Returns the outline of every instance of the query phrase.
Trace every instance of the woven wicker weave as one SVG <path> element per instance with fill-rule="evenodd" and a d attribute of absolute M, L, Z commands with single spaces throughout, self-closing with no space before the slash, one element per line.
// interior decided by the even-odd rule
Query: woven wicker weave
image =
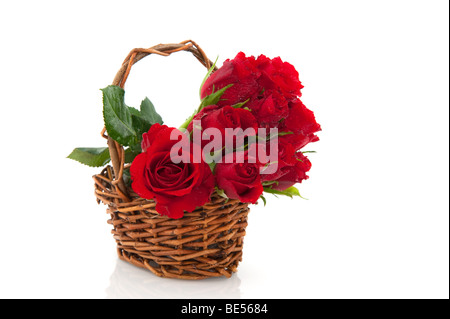
<path fill-rule="evenodd" d="M 102 136 L 107 139 L 111 157 L 112 167 L 108 166 L 99 174 L 94 176 L 96 197 L 98 202 L 102 202 L 108 206 L 107 212 L 112 218 L 107 222 L 113 225 L 112 233 L 116 241 L 119 258 L 149 270 L 161 277 L 185 279 L 200 279 L 224 276 L 228 278 L 237 270 L 238 263 L 242 260 L 243 239 L 247 225 L 248 205 L 235 200 L 228 200 L 213 193 L 210 202 L 190 213 L 186 213 L 182 219 L 171 219 L 156 212 L 154 201 L 142 199 L 124 184 L 123 172 L 126 167 L 124 148 L 105 134 L 105 127 L 102 132 Z M 213 65 L 194 41 L 185 41 L 178 44 L 162 44 L 146 49 L 135 49 L 130 52 L 112 83 L 123 88 L 132 65 L 147 55 L 156 54 L 167 56 L 174 52 L 189 51 L 208 69 Z"/>

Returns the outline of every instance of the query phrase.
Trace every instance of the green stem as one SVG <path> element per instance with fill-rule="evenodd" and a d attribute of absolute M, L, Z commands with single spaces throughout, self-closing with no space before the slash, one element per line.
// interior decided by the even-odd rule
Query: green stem
<path fill-rule="evenodd" d="M 214 91 L 214 85 L 213 88 L 213 93 L 212 93 L 204 98 L 202 100 L 199 106 L 195 112 L 180 126 L 180 130 L 185 129 L 188 127 L 194 117 L 205 107 L 211 105 L 215 105 L 219 102 L 221 97 L 227 89 L 231 87 L 234 84 L 230 84 L 215 92 Z"/>
<path fill-rule="evenodd" d="M 182 130 L 186 130 L 189 125 L 195 116 L 196 115 L 200 112 L 203 107 L 202 106 L 202 102 L 200 105 L 194 113 L 181 125 L 179 129 Z"/>

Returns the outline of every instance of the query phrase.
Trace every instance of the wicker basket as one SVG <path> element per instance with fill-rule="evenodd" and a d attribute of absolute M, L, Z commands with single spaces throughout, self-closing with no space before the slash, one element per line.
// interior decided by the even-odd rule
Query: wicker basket
<path fill-rule="evenodd" d="M 158 214 L 155 209 L 155 202 L 141 198 L 124 183 L 123 170 L 128 167 L 125 163 L 125 153 L 123 147 L 105 134 L 106 130 L 103 128 L 102 135 L 108 142 L 112 165 L 107 167 L 99 174 L 94 176 L 96 200 L 108 206 L 107 212 L 112 218 L 107 222 L 113 226 L 112 233 L 116 241 L 119 258 L 146 269 L 161 277 L 185 279 L 199 279 L 224 276 L 228 278 L 236 271 L 239 263 L 242 259 L 243 239 L 247 225 L 248 205 L 237 200 L 228 200 L 214 193 L 211 198 L 210 202 L 190 213 L 186 213 L 182 219 L 172 219 Z M 185 41 L 178 44 L 162 44 L 146 49 L 133 49 L 123 63 L 112 84 L 123 88 L 132 65 L 146 56 L 153 54 L 166 56 L 179 51 L 189 51 L 208 69 L 213 65 L 198 45 L 192 41 Z"/>

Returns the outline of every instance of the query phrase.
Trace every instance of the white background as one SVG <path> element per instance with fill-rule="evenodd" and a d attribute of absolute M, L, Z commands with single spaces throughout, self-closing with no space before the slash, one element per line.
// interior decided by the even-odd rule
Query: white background
<path fill-rule="evenodd" d="M 412 1 L 122 1 L 2 1 L 0 5 L 1 178 L 0 189 L 0 298 L 406 298 L 449 298 L 449 148 L 448 0 Z M 250 55 L 280 56 L 297 68 L 304 86 L 303 101 L 315 114 L 322 127 L 321 141 L 307 147 L 319 153 L 310 155 L 313 166 L 309 180 L 300 185 L 301 193 L 310 200 L 268 197 L 268 206 L 252 206 L 245 242 L 243 261 L 233 278 L 190 282 L 157 278 L 153 274 L 118 261 L 104 206 L 98 206 L 94 200 L 92 176 L 100 170 L 82 166 L 65 158 L 77 146 L 105 146 L 100 134 L 103 125 L 100 88 L 109 85 L 125 57 L 132 48 L 180 41 L 193 38 L 213 60 L 219 55 L 219 65 L 241 50 Z M 178 53 L 168 58 L 151 56 L 136 64 L 127 83 L 126 104 L 137 106 L 145 96 L 150 97 L 168 125 L 179 126 L 198 104 L 198 89 L 206 70 L 188 53 Z"/>

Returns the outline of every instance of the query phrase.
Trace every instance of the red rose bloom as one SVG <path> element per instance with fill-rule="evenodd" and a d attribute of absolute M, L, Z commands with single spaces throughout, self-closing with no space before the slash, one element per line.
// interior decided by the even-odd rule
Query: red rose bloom
<path fill-rule="evenodd" d="M 278 127 L 278 124 L 280 121 L 288 116 L 289 112 L 288 102 L 284 96 L 277 91 L 272 91 L 268 90 L 270 91 L 265 91 L 261 97 L 251 105 L 251 111 L 257 120 L 260 127 Z"/>
<path fill-rule="evenodd" d="M 218 103 L 219 106 L 232 105 L 245 101 L 250 98 L 256 97 L 261 91 L 261 87 L 257 81 L 261 75 L 261 72 L 254 66 L 255 62 L 255 57 L 246 57 L 244 53 L 240 52 L 233 60 L 226 60 L 221 68 L 212 74 L 210 76 L 205 82 L 201 90 L 201 96 L 202 100 L 206 96 L 221 89 L 230 84 L 234 85 L 227 89 Z"/>
<path fill-rule="evenodd" d="M 263 191 L 263 188 L 259 172 L 260 170 L 260 165 L 256 163 L 249 163 L 247 158 L 244 158 L 244 163 L 237 163 L 238 161 L 231 163 L 218 163 L 215 168 L 215 173 L 218 187 L 223 190 L 228 197 L 232 199 L 237 199 L 244 203 L 256 203 Z M 237 158 L 246 157 L 244 153 L 235 153 Z"/>
<path fill-rule="evenodd" d="M 287 62 L 284 62 L 278 57 L 270 59 L 261 54 L 255 62 L 256 68 L 261 72 L 261 76 L 257 82 L 266 90 L 277 90 L 287 98 L 294 98 L 301 95 L 300 91 L 303 87 L 299 79 L 299 74 L 293 66 Z"/>
<path fill-rule="evenodd" d="M 221 145 L 225 147 L 225 136 L 226 138 L 225 129 L 228 128 L 235 129 L 240 128 L 244 131 L 249 128 L 253 129 L 254 134 L 249 134 L 249 136 L 257 135 L 258 124 L 254 116 L 247 110 L 228 106 L 220 107 L 216 105 L 203 108 L 193 119 L 201 121 L 201 127 L 193 127 L 193 122 L 190 123 L 187 130 L 191 132 L 194 130 L 202 130 L 202 132 L 209 128 L 214 128 L 220 131 L 222 138 Z M 209 143 L 214 139 L 208 140 L 206 138 L 206 134 L 203 134 L 202 145 L 203 146 Z M 239 140 L 235 137 L 232 144 L 239 147 L 235 141 Z"/>
<path fill-rule="evenodd" d="M 299 99 L 297 99 L 290 103 L 289 104 L 289 114 L 284 121 L 281 122 L 279 128 L 280 132 L 290 132 L 294 134 L 285 135 L 285 137 L 294 147 L 297 151 L 309 143 L 318 141 L 319 139 L 315 133 L 321 130 L 321 126 L 317 123 L 313 112 L 306 107 Z"/>
<path fill-rule="evenodd" d="M 251 150 L 255 153 L 254 147 L 256 147 L 256 152 L 258 156 L 259 161 L 265 166 L 261 171 L 261 181 L 272 181 L 276 180 L 284 174 L 283 168 L 288 167 L 295 166 L 297 162 L 296 157 L 296 152 L 292 145 L 284 137 L 280 137 L 276 140 L 271 140 L 265 144 L 265 151 L 263 148 L 264 144 L 254 144 L 250 146 Z M 267 155 L 268 154 L 272 155 L 275 150 L 275 146 L 277 146 L 277 156 L 271 160 Z M 277 140 L 278 144 L 274 144 Z M 276 172 L 274 170 L 276 166 Z"/>
<path fill-rule="evenodd" d="M 232 105 L 249 100 L 246 106 L 252 109 L 253 104 L 261 94 L 267 91 L 275 91 L 279 93 L 289 100 L 301 95 L 300 91 L 303 87 L 299 79 L 299 74 L 291 64 L 282 61 L 279 57 L 270 59 L 261 54 L 256 60 L 253 56 L 247 57 L 243 52 L 239 52 L 233 60 L 226 60 L 221 68 L 212 74 L 205 82 L 201 90 L 201 96 L 202 98 L 230 84 L 234 85 L 227 89 L 218 104 L 219 106 Z"/>
<path fill-rule="evenodd" d="M 289 158 L 288 154 L 293 150 L 284 149 L 288 153 L 280 154 L 280 162 L 278 166 L 277 172 L 273 174 L 261 174 L 261 181 L 275 181 L 276 183 L 272 184 L 270 187 L 277 190 L 284 190 L 288 188 L 309 178 L 306 174 L 311 168 L 311 163 L 308 158 L 301 153 L 302 152 L 295 153 L 293 157 Z M 287 160 L 282 160 L 284 156 Z M 279 150 L 283 150 L 282 146 Z"/>
<path fill-rule="evenodd" d="M 182 136 L 181 142 L 189 143 L 188 138 L 175 128 L 170 128 L 165 125 L 155 124 L 150 128 L 149 133 L 144 133 L 142 144 L 143 153 L 139 154 L 133 162 L 130 169 L 132 181 L 132 188 L 138 195 L 144 198 L 156 200 L 156 210 L 162 215 L 166 215 L 172 218 L 181 218 L 185 211 L 192 212 L 195 208 L 203 205 L 210 199 L 214 186 L 214 177 L 208 164 L 203 162 L 199 163 L 193 163 L 191 154 L 190 163 L 173 163 L 170 156 L 172 147 L 180 141 L 170 139 L 172 133 L 178 133 L 178 136 Z"/>

